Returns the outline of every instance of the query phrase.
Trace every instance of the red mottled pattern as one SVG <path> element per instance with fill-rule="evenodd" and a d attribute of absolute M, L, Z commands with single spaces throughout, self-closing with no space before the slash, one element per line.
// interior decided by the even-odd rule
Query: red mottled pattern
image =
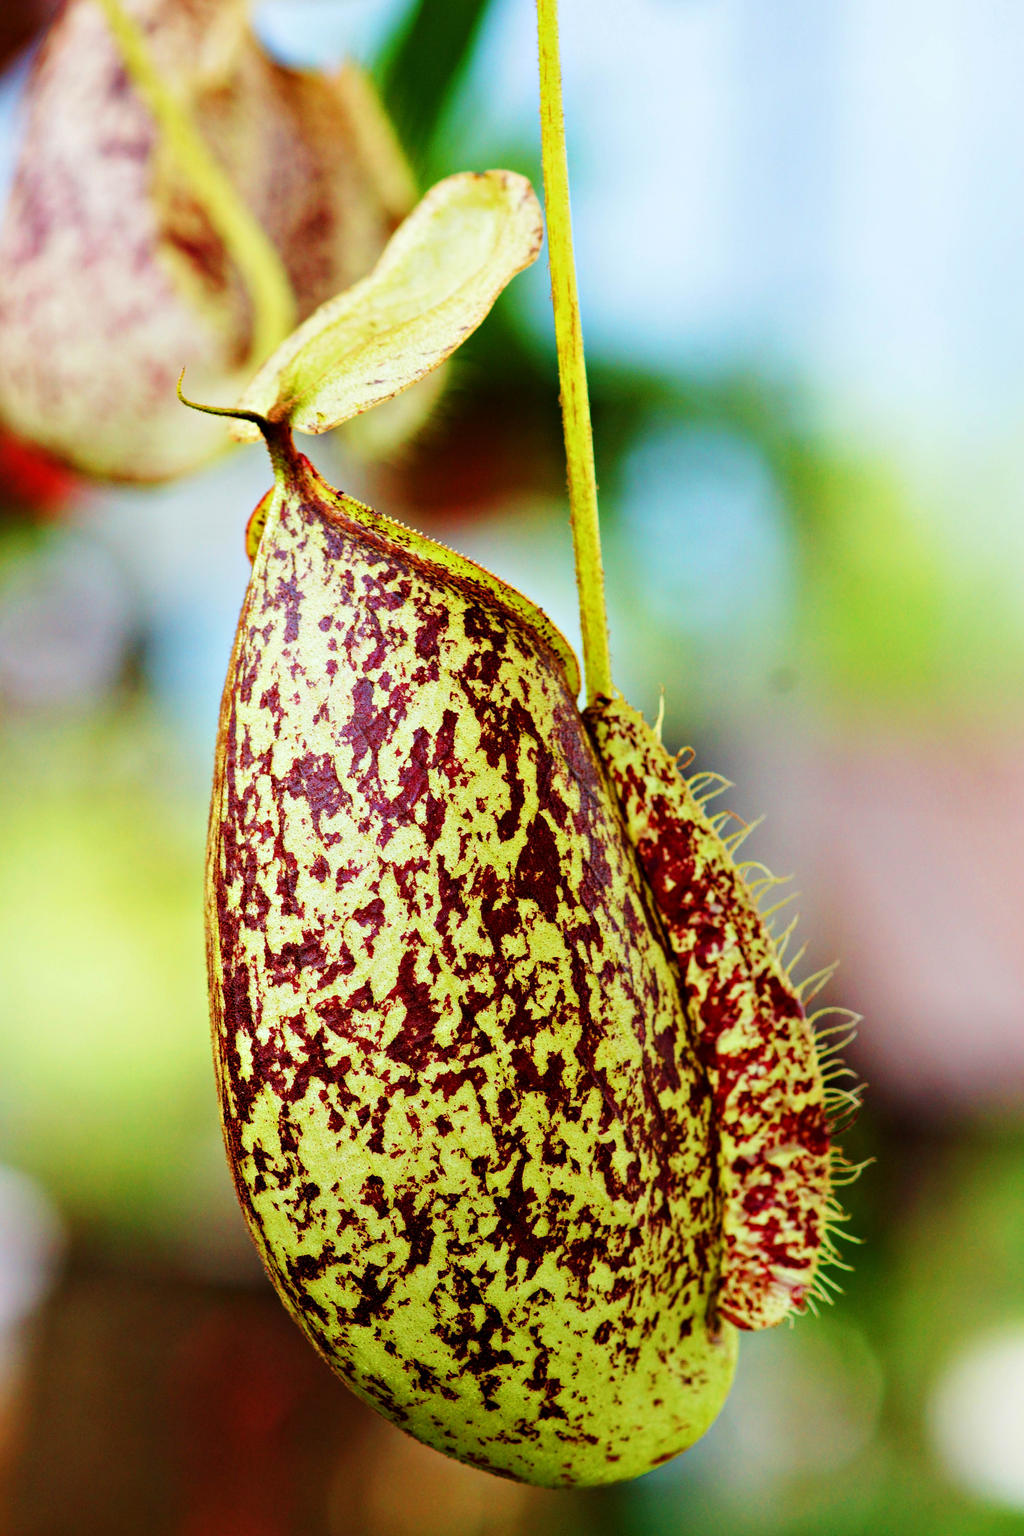
<path fill-rule="evenodd" d="M 717 1304 L 721 1315 L 743 1329 L 771 1326 L 805 1303 L 825 1239 L 830 1186 L 830 1144 L 823 1085 L 813 1035 L 799 998 L 740 872 L 666 750 L 638 713 L 620 699 L 600 701 L 585 715 L 595 743 L 618 796 L 630 834 L 680 968 L 682 988 L 694 1027 L 696 1047 L 711 1086 L 720 1148 L 724 1246 Z"/>
<path fill-rule="evenodd" d="M 716 1415 L 731 1377 L 736 1335 L 707 1314 L 718 1265 L 717 1140 L 705 1076 L 694 1056 L 673 965 L 558 658 L 538 629 L 445 556 L 323 485 L 304 460 L 294 459 L 268 508 L 223 700 L 208 859 L 209 956 L 214 1034 L 228 1149 L 245 1215 L 274 1283 L 312 1341 L 357 1393 L 419 1438 L 474 1464 L 540 1483 L 600 1482 L 636 1474 L 690 1444 Z"/>
<path fill-rule="evenodd" d="M 102 11 L 92 0 L 68 0 L 33 61 L 25 96 L 16 170 L 0 228 L 0 415 L 8 427 L 90 474 L 132 479 L 159 479 L 189 471 L 229 443 L 222 421 L 182 410 L 173 388 L 183 366 L 199 398 L 234 398 L 248 378 L 252 301 L 203 208 L 125 72 Z M 283 69 L 267 55 L 249 29 L 244 0 L 121 0 L 125 10 L 140 24 L 157 69 L 192 115 L 204 140 L 279 253 L 292 285 L 300 318 L 367 272 L 411 203 L 414 190 L 366 80 L 354 65 L 331 77 Z"/>

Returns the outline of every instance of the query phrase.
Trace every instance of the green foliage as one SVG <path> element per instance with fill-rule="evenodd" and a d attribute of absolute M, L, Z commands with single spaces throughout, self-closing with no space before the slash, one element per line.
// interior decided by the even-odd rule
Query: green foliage
<path fill-rule="evenodd" d="M 426 164 L 442 118 L 468 67 L 476 41 L 490 5 L 490 0 L 417 0 L 404 23 L 387 46 L 377 71 L 386 105 L 413 163 L 421 170 Z"/>

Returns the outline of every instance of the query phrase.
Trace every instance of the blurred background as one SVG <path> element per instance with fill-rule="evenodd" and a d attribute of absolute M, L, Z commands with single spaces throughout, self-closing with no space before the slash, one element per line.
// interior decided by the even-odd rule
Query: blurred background
<path fill-rule="evenodd" d="M 737 1386 L 719 1422 L 693 1451 L 632 1486 L 577 1494 L 539 1494 L 448 1463 L 377 1420 L 333 1381 L 278 1306 L 247 1243 L 224 1165 L 209 1056 L 202 943 L 202 848 L 219 692 L 247 574 L 243 526 L 270 478 L 260 449 L 233 449 L 152 487 L 110 482 L 88 455 L 111 414 L 83 391 L 129 337 L 104 313 L 106 349 L 62 395 L 39 384 L 59 352 L 44 305 L 94 279 L 118 287 L 114 247 L 49 246 L 28 214 L 43 204 L 74 225 L 96 217 L 88 164 L 68 175 L 112 75 L 98 11 L 77 0 L 32 74 L 50 4 L 5 0 L 0 26 L 0 193 L 11 196 L 0 239 L 0 1525 L 10 1536 L 469 1536 L 552 1531 L 600 1536 L 855 1536 L 882 1531 L 987 1536 L 1024 1530 L 1024 284 L 1024 14 L 998 0 L 563 0 L 563 42 L 584 325 L 589 347 L 617 681 L 650 716 L 664 694 L 667 738 L 737 783 L 728 803 L 747 819 L 767 813 L 753 855 L 796 877 L 809 971 L 842 957 L 828 997 L 866 1015 L 848 1059 L 871 1087 L 845 1150 L 874 1164 L 846 1194 L 858 1246 L 837 1305 L 790 1328 L 744 1339 Z M 354 57 L 377 85 L 401 148 L 359 145 L 309 174 L 313 212 L 349 177 L 332 272 L 368 267 L 412 191 L 453 170 L 505 165 L 539 178 L 533 9 L 528 0 L 268 0 L 251 11 L 265 78 L 292 103 L 289 70 L 329 70 Z M 411 440 L 405 423 L 318 440 L 312 453 L 335 483 L 479 559 L 539 600 L 572 638 L 576 623 L 544 259 L 460 354 Z M 155 251 L 146 311 L 181 301 L 153 230 L 145 121 L 135 118 L 141 181 L 117 185 Z M 234 122 L 250 135 L 244 91 L 220 75 L 195 87 L 199 121 Z M 242 342 L 217 318 L 223 361 L 245 350 Z M 317 227 L 306 207 L 293 220 L 301 253 Z M 87 427 L 61 425 L 69 391 Z M 146 0 L 156 46 L 162 0 Z M 178 228 L 176 258 L 200 263 Z M 44 315 L 27 344 L 21 317 Z"/>

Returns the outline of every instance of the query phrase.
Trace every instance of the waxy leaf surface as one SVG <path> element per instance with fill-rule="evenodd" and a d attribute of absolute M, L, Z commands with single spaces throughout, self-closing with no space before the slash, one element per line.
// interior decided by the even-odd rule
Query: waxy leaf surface
<path fill-rule="evenodd" d="M 634 1476 L 692 1444 L 716 1415 L 732 1378 L 736 1333 L 712 1311 L 719 1259 L 718 1133 L 674 965 L 611 792 L 577 709 L 569 649 L 536 608 L 479 568 L 329 489 L 301 458 L 290 456 L 268 501 L 223 700 L 208 853 L 208 944 L 214 1040 L 227 1145 L 244 1214 L 276 1288 L 313 1343 L 357 1394 L 417 1437 L 460 1459 L 538 1484 L 596 1483 Z"/>
<path fill-rule="evenodd" d="M 394 235 L 370 276 L 322 306 L 273 354 L 239 402 L 243 408 L 310 433 L 323 432 L 398 395 L 441 364 L 484 319 L 503 287 L 537 257 L 544 236 L 540 207 L 527 179 L 508 171 L 456 174 L 435 185 Z M 239 438 L 256 439 L 258 428 L 239 422 L 235 429 Z"/>

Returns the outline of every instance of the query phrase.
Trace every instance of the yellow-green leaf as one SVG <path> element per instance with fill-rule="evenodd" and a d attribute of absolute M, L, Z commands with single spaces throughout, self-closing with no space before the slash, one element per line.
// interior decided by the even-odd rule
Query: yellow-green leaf
<path fill-rule="evenodd" d="M 510 279 L 536 259 L 544 234 L 540 209 L 528 180 L 514 173 L 500 170 L 455 175 L 434 186 L 395 234 L 371 275 L 320 307 L 271 357 L 242 397 L 241 408 L 311 433 L 322 433 L 399 394 L 441 364 L 482 321 Z M 256 425 L 239 422 L 234 429 L 241 439 L 256 438 Z"/>

